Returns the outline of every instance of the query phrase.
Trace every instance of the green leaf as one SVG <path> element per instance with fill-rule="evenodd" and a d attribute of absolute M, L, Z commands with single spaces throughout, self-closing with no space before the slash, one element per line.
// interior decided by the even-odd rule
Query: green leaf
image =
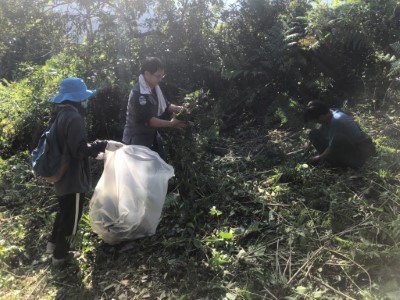
<path fill-rule="evenodd" d="M 237 297 L 238 296 L 232 293 L 228 293 L 225 295 L 225 299 L 230 300 L 235 300 Z"/>
<path fill-rule="evenodd" d="M 296 286 L 296 292 L 301 295 L 306 295 L 308 289 L 306 287 L 302 286 L 298 286 L 297 288 Z"/>
<path fill-rule="evenodd" d="M 218 210 L 217 210 L 215 206 L 213 206 L 210 210 L 210 214 L 213 215 L 214 215 L 218 216 L 222 214 L 222 212 Z"/>
<path fill-rule="evenodd" d="M 221 238 L 229 240 L 233 239 L 234 237 L 233 233 L 229 232 L 219 232 L 219 234 L 218 234 Z"/>

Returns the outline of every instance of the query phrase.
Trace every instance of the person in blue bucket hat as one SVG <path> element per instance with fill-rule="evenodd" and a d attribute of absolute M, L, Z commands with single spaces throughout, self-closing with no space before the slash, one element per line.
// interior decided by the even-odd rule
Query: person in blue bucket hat
<path fill-rule="evenodd" d="M 51 100 L 55 107 L 51 118 L 50 123 L 57 122 L 57 128 L 56 135 L 62 154 L 62 160 L 67 166 L 66 172 L 63 175 L 60 180 L 54 183 L 55 191 L 59 205 L 59 210 L 56 215 L 51 235 L 46 248 L 46 253 L 52 254 L 52 265 L 57 266 L 64 265 L 69 258 L 73 257 L 73 252 L 70 251 L 70 238 L 76 234 L 78 223 L 81 217 L 85 194 L 90 190 L 90 180 L 89 157 L 97 158 L 98 154 L 106 150 L 115 151 L 124 145 L 115 141 L 99 140 L 89 143 L 87 142 L 86 127 L 83 116 L 84 111 L 87 107 L 89 97 L 95 94 L 96 91 L 87 89 L 85 82 L 80 78 L 74 77 L 69 77 L 61 81 L 59 91 Z"/>
<path fill-rule="evenodd" d="M 96 93 L 96 90 L 88 90 L 86 85 L 82 78 L 71 77 L 63 80 L 60 85 L 60 89 L 56 96 L 54 96 L 51 100 L 52 103 L 58 104 L 68 100 L 72 102 L 78 103 L 83 101 L 87 99 Z"/>

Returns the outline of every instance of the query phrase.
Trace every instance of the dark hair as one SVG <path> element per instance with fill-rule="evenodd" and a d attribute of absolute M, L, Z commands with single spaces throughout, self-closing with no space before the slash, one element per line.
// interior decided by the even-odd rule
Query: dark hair
<path fill-rule="evenodd" d="M 152 74 L 156 72 L 158 70 L 164 70 L 164 66 L 162 62 L 159 58 L 155 57 L 148 57 L 142 62 L 140 72 L 142 75 L 146 71 L 150 72 Z"/>
<path fill-rule="evenodd" d="M 311 101 L 308 103 L 304 113 L 304 122 L 314 121 L 318 120 L 320 116 L 329 113 L 330 109 L 328 105 L 325 103 L 321 101 L 315 100 L 316 101 Z"/>
<path fill-rule="evenodd" d="M 57 110 L 57 106 L 60 104 L 65 105 L 65 104 L 70 105 L 76 108 L 81 115 L 85 117 L 87 113 L 87 110 L 82 107 L 81 102 L 77 102 L 68 100 L 65 100 L 60 103 L 56 105 L 55 106 L 55 110 Z"/>

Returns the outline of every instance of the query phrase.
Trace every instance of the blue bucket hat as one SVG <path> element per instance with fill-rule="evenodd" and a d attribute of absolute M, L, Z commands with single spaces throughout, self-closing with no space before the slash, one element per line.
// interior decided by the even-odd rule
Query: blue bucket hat
<path fill-rule="evenodd" d="M 51 101 L 53 103 L 60 103 L 67 100 L 75 102 L 81 102 L 89 97 L 94 94 L 97 90 L 88 90 L 86 85 L 82 79 L 74 77 L 63 79 L 60 84 L 60 89 L 57 95 L 52 98 Z"/>

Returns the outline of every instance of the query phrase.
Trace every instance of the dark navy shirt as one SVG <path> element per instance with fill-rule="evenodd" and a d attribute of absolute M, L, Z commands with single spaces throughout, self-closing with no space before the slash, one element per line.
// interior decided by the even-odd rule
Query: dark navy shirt
<path fill-rule="evenodd" d="M 341 111 L 339 110 L 332 110 L 332 118 L 328 126 L 328 142 L 330 147 L 332 142 L 335 135 L 340 134 L 344 135 L 352 141 L 356 143 L 364 139 L 367 135 L 362 131 L 357 123 L 350 117 Z"/>
<path fill-rule="evenodd" d="M 150 127 L 149 122 L 152 117 L 163 118 L 165 113 L 161 116 L 159 116 L 158 107 L 158 101 L 155 91 L 151 94 L 141 94 L 139 82 L 137 82 L 131 91 L 129 96 L 126 117 L 126 121 L 122 140 L 125 144 L 132 145 L 142 145 L 151 148 L 154 141 L 155 136 L 157 132 L 157 128 Z M 168 102 L 166 99 L 168 108 Z"/>

